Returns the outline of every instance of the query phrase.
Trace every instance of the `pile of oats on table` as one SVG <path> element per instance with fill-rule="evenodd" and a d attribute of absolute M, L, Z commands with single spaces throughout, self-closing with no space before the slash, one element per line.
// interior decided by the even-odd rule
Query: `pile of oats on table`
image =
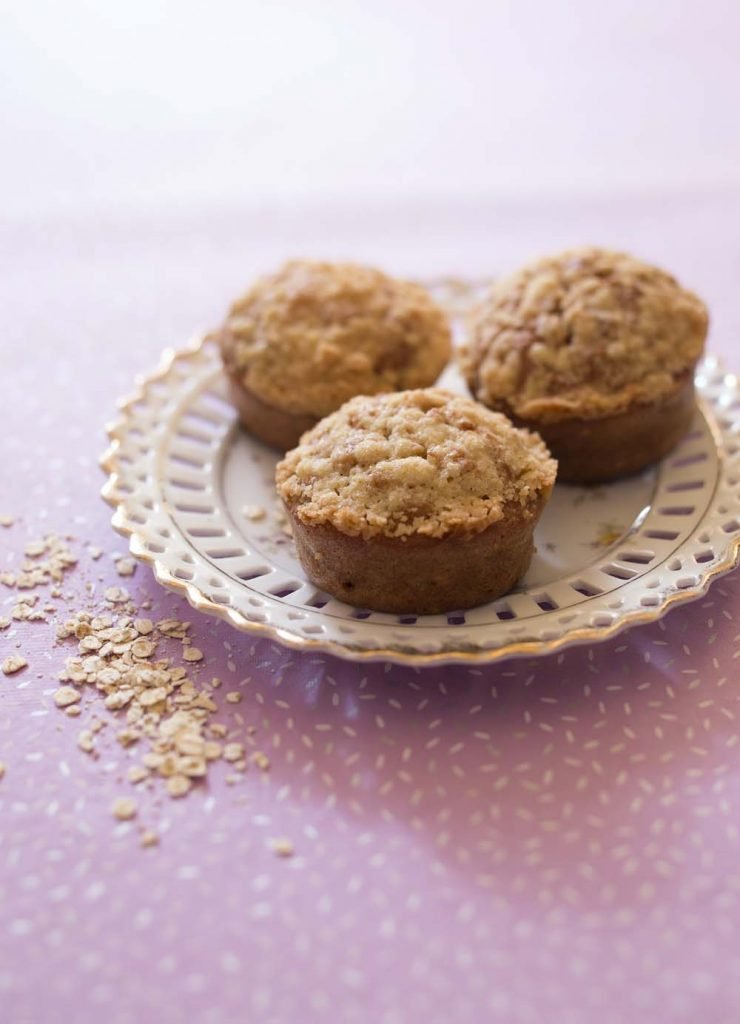
<path fill-rule="evenodd" d="M 147 600 L 138 608 L 124 586 L 107 587 L 97 608 L 75 610 L 56 625 L 55 635 L 58 642 L 76 641 L 77 649 L 60 672 L 53 702 L 68 718 L 79 718 L 90 711 L 90 720 L 78 735 L 78 748 L 89 757 L 98 758 L 98 739 L 103 730 L 115 731 L 115 740 L 132 755 L 127 778 L 132 787 L 161 785 L 171 798 L 183 798 L 207 776 L 211 765 L 219 761 L 228 763 L 227 784 L 236 784 L 251 763 L 260 771 L 270 770 L 269 757 L 257 748 L 254 725 L 232 731 L 215 717 L 220 709 L 215 697 L 222 680 L 196 681 L 189 673 L 195 668 L 204 668 L 204 655 L 189 639 L 190 623 L 169 617 L 155 622 L 145 614 L 152 606 Z M 0 571 L 0 583 L 16 592 L 10 618 L 0 618 L 0 629 L 6 630 L 15 621 L 47 622 L 59 612 L 52 599 L 61 599 L 64 576 L 78 564 L 67 539 L 51 535 L 27 544 L 19 572 Z M 123 794 L 114 800 L 110 811 L 117 821 L 136 820 L 139 809 L 135 797 Z M 20 651 L 4 658 L 1 671 L 10 676 L 29 667 L 28 659 Z M 132 577 L 136 564 L 127 556 L 113 556 L 118 574 Z M 139 831 L 142 846 L 156 846 L 159 837 L 151 827 Z M 288 839 L 279 839 L 272 845 L 278 856 L 289 856 L 293 849 Z M 234 705 L 242 699 L 240 690 L 225 692 L 225 701 Z M 42 604 L 38 594 L 17 593 L 47 588 L 46 602 Z M 96 562 L 103 552 L 98 548 L 88 548 L 88 555 Z M 95 587 L 87 584 L 91 602 Z M 5 771 L 0 762 L 0 778 Z"/>

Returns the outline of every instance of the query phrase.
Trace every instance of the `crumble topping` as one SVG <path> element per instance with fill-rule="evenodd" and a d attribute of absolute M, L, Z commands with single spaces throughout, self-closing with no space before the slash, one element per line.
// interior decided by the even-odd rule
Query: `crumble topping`
<path fill-rule="evenodd" d="M 445 536 L 454 533 L 476 533 L 503 518 L 505 505 L 528 506 L 555 483 L 556 465 L 539 436 L 513 426 L 509 420 L 471 400 L 439 389 L 426 389 L 376 396 L 357 396 L 304 435 L 299 446 L 288 453 L 276 468 L 278 492 L 290 511 L 307 526 L 329 524 L 345 534 L 364 537 Z"/>
<path fill-rule="evenodd" d="M 444 313 L 421 286 L 392 278 L 379 271 L 353 264 L 292 260 L 275 273 L 262 278 L 233 305 L 219 336 L 226 371 L 267 404 L 291 413 L 324 416 L 356 394 L 367 394 L 432 385 L 446 364 L 451 352 L 450 328 Z"/>
<path fill-rule="evenodd" d="M 575 416 L 596 417 L 619 413 L 634 404 L 653 402 L 674 392 L 702 354 L 709 322 L 705 304 L 667 273 L 625 254 L 594 248 L 584 248 L 541 259 L 496 282 L 471 318 L 469 339 L 460 356 L 463 369 L 475 397 L 492 407 L 511 412 L 519 418 L 550 422 Z"/>

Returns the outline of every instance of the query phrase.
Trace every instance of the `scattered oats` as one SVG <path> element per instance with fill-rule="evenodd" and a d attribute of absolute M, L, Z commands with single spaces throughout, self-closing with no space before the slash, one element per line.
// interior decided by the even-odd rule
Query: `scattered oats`
<path fill-rule="evenodd" d="M 111 808 L 113 816 L 121 821 L 125 821 L 133 819 L 136 815 L 137 811 L 137 805 L 135 800 L 130 797 L 120 797 L 115 799 Z"/>
<path fill-rule="evenodd" d="M 109 693 L 106 697 L 104 702 L 106 709 L 115 711 L 120 710 L 130 703 L 134 696 L 134 691 L 132 690 L 119 690 Z"/>
<path fill-rule="evenodd" d="M 11 675 L 18 672 L 28 666 L 27 660 L 21 655 L 10 655 L 3 660 L 1 668 L 3 673 L 6 675 Z"/>
<path fill-rule="evenodd" d="M 151 829 L 147 829 L 140 834 L 140 845 L 144 848 L 154 847 L 159 844 L 159 837 L 157 833 Z"/>
<path fill-rule="evenodd" d="M 206 742 L 203 737 L 196 733 L 183 732 L 175 735 L 175 745 L 179 753 L 186 756 L 201 757 L 204 753 Z"/>
<path fill-rule="evenodd" d="M 103 553 L 102 549 L 96 546 L 88 546 L 87 550 L 91 558 L 96 561 L 101 557 Z"/>
<path fill-rule="evenodd" d="M 193 701 L 191 706 L 195 708 L 200 708 L 209 711 L 214 712 L 218 710 L 218 706 L 205 693 L 200 693 Z"/>
<path fill-rule="evenodd" d="M 94 743 L 94 738 L 92 732 L 88 730 L 83 730 L 79 735 L 77 740 L 78 746 L 82 751 L 89 754 L 94 752 L 95 748 Z"/>
<path fill-rule="evenodd" d="M 50 591 L 51 597 L 59 599 L 62 595 L 62 590 L 58 587 L 52 587 Z"/>
<path fill-rule="evenodd" d="M 65 572 L 75 564 L 77 560 L 68 547 L 65 541 L 50 534 L 42 540 L 28 542 L 25 548 L 26 557 L 19 573 L 4 572 L 0 574 L 0 581 L 7 586 L 22 589 L 32 589 L 38 586 L 61 581 Z"/>
<path fill-rule="evenodd" d="M 115 567 L 118 574 L 123 577 L 129 577 L 134 574 L 136 567 L 136 563 L 130 557 L 123 557 L 115 561 Z"/>
<path fill-rule="evenodd" d="M 11 620 L 5 617 L 0 617 L 0 630 L 6 629 L 10 626 Z"/>
<path fill-rule="evenodd" d="M 242 509 L 242 513 L 249 521 L 258 521 L 264 519 L 267 513 L 265 507 L 258 505 L 245 505 Z"/>
<path fill-rule="evenodd" d="M 111 667 L 107 667 L 97 672 L 96 681 L 99 688 L 103 688 L 116 685 L 121 679 L 121 674 L 118 670 Z"/>
<path fill-rule="evenodd" d="M 128 766 L 128 782 L 134 784 L 161 779 L 170 797 L 184 797 L 199 779 L 206 778 L 209 764 L 224 757 L 233 771 L 242 772 L 248 767 L 243 743 L 224 743 L 228 727 L 209 720 L 219 709 L 210 694 L 222 684 L 218 677 L 201 686 L 188 677 L 187 664 L 204 660 L 204 654 L 188 640 L 189 623 L 168 617 L 154 624 L 150 618 L 137 618 L 125 588 L 111 587 L 104 593 L 107 603 L 116 607 L 102 615 L 78 610 L 56 629 L 59 640 L 75 638 L 79 650 L 67 659 L 59 678 L 62 685 L 55 694 L 55 702 L 69 714 L 79 714 L 83 687 L 95 690 L 109 712 L 122 716 L 115 733 L 117 742 L 126 749 L 140 743 L 143 748 L 138 763 Z M 172 658 L 157 657 L 157 646 L 163 636 L 182 641 L 181 664 L 174 664 Z M 93 737 L 105 723 L 97 719 L 77 737 L 82 751 L 98 756 Z M 227 703 L 239 703 L 243 694 L 235 689 L 226 695 Z M 34 599 L 26 599 L 24 607 L 33 609 Z M 263 754 L 259 765 L 265 769 L 269 763 Z"/>
<path fill-rule="evenodd" d="M 163 635 L 177 639 L 183 639 L 190 627 L 190 623 L 181 621 L 176 619 L 171 618 L 157 621 L 157 628 Z"/>
<path fill-rule="evenodd" d="M 155 688 L 144 690 L 138 697 L 138 702 L 140 706 L 148 708 L 165 701 L 167 695 L 167 691 L 165 687 L 153 687 Z"/>
<path fill-rule="evenodd" d="M 11 612 L 12 619 L 16 621 L 48 621 L 47 616 L 44 610 L 36 607 L 38 600 L 38 595 L 25 595 L 20 598 L 13 608 Z"/>
<path fill-rule="evenodd" d="M 140 737 L 139 733 L 133 729 L 124 729 L 119 732 L 116 737 L 117 741 L 125 748 L 133 745 L 139 741 Z"/>
<path fill-rule="evenodd" d="M 57 707 L 61 708 L 65 708 L 80 701 L 81 695 L 79 691 L 72 686 L 64 685 L 57 689 L 54 694 L 54 701 Z"/>
<path fill-rule="evenodd" d="M 268 757 L 265 753 L 257 751 L 252 756 L 252 761 L 260 770 L 265 771 L 269 770 L 270 766 L 270 761 Z"/>
<path fill-rule="evenodd" d="M 7 528 L 11 527 L 15 521 L 14 517 L 10 515 L 0 515 L 0 526 Z"/>
<path fill-rule="evenodd" d="M 206 760 L 204 757 L 190 756 L 180 757 L 178 764 L 179 771 L 184 775 L 190 778 L 200 778 L 205 777 L 207 770 Z"/>
<path fill-rule="evenodd" d="M 171 797 L 176 798 L 184 796 L 190 791 L 192 784 L 190 780 L 186 775 L 176 774 L 168 778 L 166 784 L 167 791 Z"/>
<path fill-rule="evenodd" d="M 294 853 L 294 845 L 288 838 L 278 838 L 273 840 L 272 841 L 272 848 L 276 855 L 283 857 L 291 857 Z"/>
<path fill-rule="evenodd" d="M 65 714 L 69 717 L 78 717 L 81 713 L 81 709 L 79 704 L 74 704 L 67 706 L 64 710 Z"/>
<path fill-rule="evenodd" d="M 0 760 L 0 781 L 4 776 L 6 771 L 6 767 L 4 763 Z"/>

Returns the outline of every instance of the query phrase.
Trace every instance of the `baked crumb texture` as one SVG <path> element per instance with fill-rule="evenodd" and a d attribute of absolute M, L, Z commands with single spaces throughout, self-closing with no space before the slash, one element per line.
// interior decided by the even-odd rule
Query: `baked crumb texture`
<path fill-rule="evenodd" d="M 661 401 L 676 392 L 685 382 L 702 353 L 709 324 L 705 304 L 666 272 L 622 253 L 593 248 L 582 248 L 539 260 L 498 281 L 470 319 L 468 340 L 461 352 L 461 365 L 473 393 L 483 403 L 531 423 L 552 423 L 571 418 L 588 419 L 615 415 L 635 406 Z"/>
<path fill-rule="evenodd" d="M 503 518 L 505 507 L 525 509 L 553 486 L 557 467 L 539 436 L 516 428 L 504 416 L 490 411 L 474 401 L 439 389 L 422 389 L 375 396 L 356 396 L 304 435 L 299 446 L 287 454 L 275 471 L 278 491 L 288 510 L 305 526 L 329 525 L 347 536 L 366 538 L 444 537 L 479 533 Z"/>
<path fill-rule="evenodd" d="M 218 336 L 225 367 L 230 378 L 266 404 L 288 413 L 321 418 L 353 396 L 428 386 L 436 380 L 451 355 L 451 335 L 446 316 L 421 286 L 389 277 L 382 272 L 354 264 L 297 260 L 288 262 L 274 274 L 262 278 L 234 304 Z"/>

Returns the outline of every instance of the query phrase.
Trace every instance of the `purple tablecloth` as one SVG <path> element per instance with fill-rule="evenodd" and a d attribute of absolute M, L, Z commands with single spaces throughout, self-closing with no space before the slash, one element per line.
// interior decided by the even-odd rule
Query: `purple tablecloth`
<path fill-rule="evenodd" d="M 706 597 L 602 645 L 476 669 L 459 667 L 419 670 L 301 655 L 235 632 L 160 589 L 144 566 L 122 581 L 110 555 L 125 550 L 98 495 L 104 424 L 138 372 L 149 370 L 161 350 L 212 324 L 253 272 L 290 253 L 353 256 L 405 273 L 496 273 L 537 252 L 587 240 L 623 247 L 667 265 L 708 299 L 714 316 L 710 348 L 738 368 L 740 204 L 737 196 L 574 205 L 349 213 L 341 210 L 191 213 L 152 220 L 118 217 L 6 223 L 2 243 L 2 483 L 0 513 L 16 520 L 0 532 L 0 571 L 19 565 L 24 543 L 48 533 L 70 534 L 79 562 L 63 585 L 63 611 L 99 604 L 105 587 L 124 584 L 139 604 L 151 598 L 153 620 L 169 614 L 192 622 L 193 641 L 206 656 L 195 674 L 221 677 L 241 702 L 220 701 L 219 718 L 237 733 L 253 725 L 272 761 L 269 773 L 249 770 L 238 785 L 228 785 L 222 763 L 185 800 L 171 800 L 159 785 L 137 791 L 138 821 L 116 822 L 111 801 L 134 790 L 125 778 L 129 757 L 108 728 L 100 734 L 96 760 L 77 749 L 78 733 L 101 706 L 88 694 L 81 718 L 69 719 L 52 703 L 57 673 L 74 648 L 55 642 L 53 622 L 15 622 L 0 635 L 1 654 L 24 653 L 29 667 L 0 681 L 0 947 L 0 1018 L 3 1024 L 233 1022 L 400 1024 L 497 1021 L 563 1024 L 736 1021 L 740 1012 L 740 683 L 740 576 L 717 580 Z M 158 829 L 160 845 L 142 850 L 137 837 L 141 823 Z M 295 855 L 276 857 L 271 839 L 290 838 Z M 7 614 L 17 595 L 0 589 L 0 615 Z M 106 552 L 94 562 L 90 544 Z"/>

